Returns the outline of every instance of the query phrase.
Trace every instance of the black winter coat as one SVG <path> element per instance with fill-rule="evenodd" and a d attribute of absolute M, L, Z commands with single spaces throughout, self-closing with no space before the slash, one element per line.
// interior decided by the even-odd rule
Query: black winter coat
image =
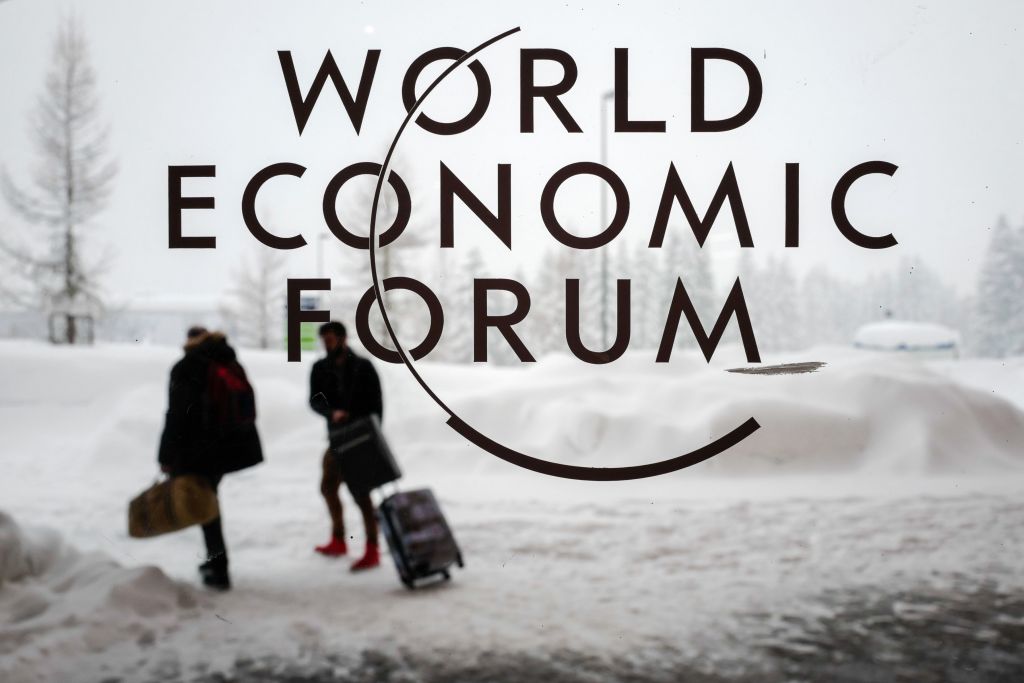
<path fill-rule="evenodd" d="M 172 475 L 192 473 L 210 476 L 218 476 L 259 464 L 263 459 L 261 444 L 255 424 L 247 425 L 225 435 L 214 427 L 209 402 L 206 395 L 211 361 L 242 368 L 237 362 L 235 351 L 228 345 L 224 336 L 218 333 L 206 333 L 186 344 L 184 357 L 173 366 L 170 375 L 169 397 L 165 425 L 160 442 L 158 460 Z"/>
<path fill-rule="evenodd" d="M 369 360 L 355 354 L 350 349 L 346 349 L 341 357 L 332 354 L 315 362 L 312 368 L 310 382 L 310 405 L 313 410 L 323 416 L 327 421 L 329 430 L 331 425 L 330 417 L 333 410 L 342 410 L 349 413 L 349 419 L 355 419 L 375 414 L 382 420 L 383 416 L 382 393 L 379 378 L 372 364 Z"/>

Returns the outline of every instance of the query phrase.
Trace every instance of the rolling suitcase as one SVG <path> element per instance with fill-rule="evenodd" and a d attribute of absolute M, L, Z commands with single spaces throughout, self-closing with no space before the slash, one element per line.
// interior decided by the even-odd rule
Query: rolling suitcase
<path fill-rule="evenodd" d="M 396 480 L 401 477 L 401 472 L 382 433 L 379 420 L 375 414 L 368 417 L 356 419 L 330 430 L 330 446 L 343 478 L 354 496 L 364 495 L 385 484 Z"/>
<path fill-rule="evenodd" d="M 452 565 L 464 566 L 462 555 L 435 497 L 429 488 L 396 493 L 384 499 L 378 509 L 379 520 L 402 583 L 409 589 L 414 589 L 417 580 L 436 575 L 446 580 L 451 578 L 449 571 Z"/>

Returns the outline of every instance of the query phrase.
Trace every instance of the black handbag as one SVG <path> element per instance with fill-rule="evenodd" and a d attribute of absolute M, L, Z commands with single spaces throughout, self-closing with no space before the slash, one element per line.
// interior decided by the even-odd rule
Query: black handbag
<path fill-rule="evenodd" d="M 362 496 L 379 487 L 400 478 L 401 472 L 381 431 L 379 420 L 375 414 L 367 417 L 359 418 L 333 427 L 329 433 L 330 443 L 334 464 L 354 496 Z"/>

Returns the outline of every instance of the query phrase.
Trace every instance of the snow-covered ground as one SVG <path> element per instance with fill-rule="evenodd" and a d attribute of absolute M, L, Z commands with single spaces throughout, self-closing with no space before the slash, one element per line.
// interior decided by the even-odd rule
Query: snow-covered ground
<path fill-rule="evenodd" d="M 696 467 L 653 480 L 612 483 L 569 482 L 523 472 L 461 441 L 403 368 L 378 363 L 385 389 L 385 428 L 406 472 L 402 487 L 431 486 L 439 494 L 468 562 L 451 582 L 408 593 L 390 567 L 351 576 L 345 560 L 328 560 L 311 552 L 327 535 L 326 515 L 318 495 L 319 460 L 326 442 L 322 422 L 305 407 L 309 362 L 288 365 L 280 353 L 241 352 L 256 387 L 267 463 L 226 479 L 220 491 L 235 590 L 215 595 L 198 588 L 195 567 L 204 558 L 197 529 L 141 542 L 126 537 L 126 502 L 156 477 L 155 452 L 165 404 L 166 372 L 179 354 L 174 348 L 119 346 L 68 349 L 23 342 L 0 342 L 0 681 L 314 680 L 465 681 L 579 680 L 1019 680 L 1024 673 L 1024 404 L 1024 360 L 922 362 L 903 357 L 826 347 L 769 361 L 824 360 L 829 364 L 815 374 L 767 377 L 724 373 L 742 362 L 726 350 L 709 368 L 697 355 L 680 354 L 667 367 L 639 352 L 600 369 L 555 356 L 523 370 L 422 365 L 424 376 L 461 416 L 484 433 L 526 453 L 581 465 L 624 465 L 663 459 L 703 444 L 753 416 L 763 427 L 740 446 Z M 350 503 L 345 510 L 359 550 L 359 522 Z"/>

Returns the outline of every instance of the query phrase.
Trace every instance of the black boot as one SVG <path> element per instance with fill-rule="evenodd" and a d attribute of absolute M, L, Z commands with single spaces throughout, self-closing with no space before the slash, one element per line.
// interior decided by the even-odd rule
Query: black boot
<path fill-rule="evenodd" d="M 199 566 L 199 571 L 203 584 L 208 587 L 217 590 L 225 591 L 230 589 L 231 585 L 226 562 L 218 561 L 218 558 L 209 560 Z"/>
<path fill-rule="evenodd" d="M 228 572 L 228 563 L 226 549 L 223 537 L 220 516 L 202 527 L 203 534 L 208 556 L 208 560 L 199 566 L 199 571 L 204 585 L 217 590 L 227 590 L 231 588 Z"/>

